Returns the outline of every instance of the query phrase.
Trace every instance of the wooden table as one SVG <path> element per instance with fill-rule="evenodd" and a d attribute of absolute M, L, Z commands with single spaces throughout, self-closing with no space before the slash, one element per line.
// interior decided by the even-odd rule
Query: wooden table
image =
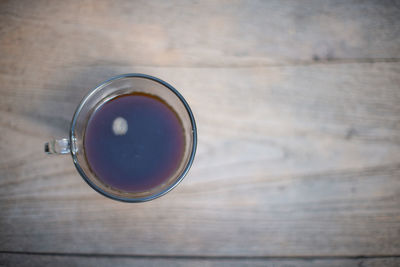
<path fill-rule="evenodd" d="M 0 265 L 13 266 L 215 266 L 400 266 L 400 1 L 394 1 L 162 1 L 91 1 L 1 1 L 0 7 Z M 133 72 L 145 73 L 159 77 L 175 86 L 185 97 L 193 109 L 198 125 L 199 144 L 195 161 L 189 174 L 179 186 L 164 197 L 142 204 L 119 203 L 106 198 L 93 191 L 79 176 L 69 156 L 49 156 L 43 153 L 43 144 L 51 138 L 66 136 L 75 107 L 88 91 L 104 80 L 118 74 Z"/>

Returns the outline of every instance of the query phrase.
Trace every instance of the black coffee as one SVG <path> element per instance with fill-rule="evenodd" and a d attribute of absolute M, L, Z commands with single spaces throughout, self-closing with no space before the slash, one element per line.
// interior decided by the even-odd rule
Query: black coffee
<path fill-rule="evenodd" d="M 163 183 L 176 171 L 182 159 L 185 145 L 184 131 L 180 120 L 174 110 L 161 99 L 155 96 L 143 93 L 133 93 L 116 97 L 99 106 L 89 119 L 86 130 L 84 140 L 85 155 L 90 168 L 103 183 L 116 189 L 127 192 L 138 192 L 150 190 Z"/>

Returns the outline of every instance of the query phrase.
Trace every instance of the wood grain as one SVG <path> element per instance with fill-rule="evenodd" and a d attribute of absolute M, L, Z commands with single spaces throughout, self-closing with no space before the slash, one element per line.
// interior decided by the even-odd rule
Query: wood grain
<path fill-rule="evenodd" d="M 5 266 L 32 261 L 42 266 L 54 262 L 66 265 L 69 260 L 81 265 L 159 265 L 161 261 L 171 265 L 248 265 L 351 266 L 359 264 L 367 266 L 397 265 L 400 252 L 400 72 L 399 10 L 397 1 L 296 1 L 206 2 L 122 1 L 8 2 L 0 2 L 0 251 L 18 252 L 107 254 L 217 257 L 224 256 L 246 257 L 246 262 L 229 259 L 225 261 L 201 260 L 126 258 L 101 259 L 75 256 L 1 254 Z M 169 194 L 154 201 L 137 205 L 117 202 L 102 197 L 88 187 L 75 170 L 70 157 L 49 157 L 42 152 L 44 142 L 53 137 L 66 136 L 74 109 L 88 90 L 111 76 L 128 72 L 140 72 L 160 77 L 175 86 L 188 101 L 194 112 L 198 126 L 199 142 L 195 162 L 187 178 Z M 301 259 L 270 261 L 248 257 L 318 257 L 311 262 Z M 343 258 L 356 256 L 379 257 L 373 259 Z M 339 259 L 317 259 L 330 256 L 343 257 Z"/>
<path fill-rule="evenodd" d="M 159 200 L 139 205 L 120 203 L 106 199 L 91 190 L 76 173 L 69 157 L 49 157 L 41 152 L 43 142 L 53 133 L 61 132 L 58 123 L 47 120 L 46 115 L 67 124 L 68 118 L 53 95 L 42 97 L 47 89 L 26 91 L 24 95 L 4 96 L 2 105 L 2 138 L 8 141 L 4 149 L 9 155 L 3 159 L 1 194 L 1 222 L 2 250 L 145 254 L 266 255 L 362 255 L 377 254 L 390 255 L 399 253 L 400 184 L 398 94 L 400 63 L 376 63 L 254 69 L 179 69 L 161 68 L 139 69 L 143 72 L 170 78 L 188 99 L 196 115 L 199 131 L 199 144 L 197 157 L 189 176 L 176 190 Z M 199 77 L 207 77 L 208 88 L 204 86 Z M 24 149 L 9 150 L 10 146 Z"/>
<path fill-rule="evenodd" d="M 303 267 L 323 266 L 328 267 L 359 266 L 368 267 L 397 267 L 400 263 L 400 259 L 396 257 L 378 258 L 354 258 L 302 259 L 283 259 L 256 259 L 246 258 L 224 259 L 195 258 L 157 257 L 138 257 L 90 256 L 53 255 L 12 254 L 8 253 L 0 253 L 0 266 L 13 266 L 17 265 L 22 267 L 27 266 L 70 266 L 96 266 L 100 267 L 107 266 L 142 266 L 146 267 L 157 266 L 172 266 L 176 267 L 187 266 L 193 267 L 200 266 L 234 266 L 242 267 L 245 266 L 263 266 L 286 267 L 290 266 Z"/>
<path fill-rule="evenodd" d="M 2 60 L 11 66 L 22 63 L 14 58 L 21 57 L 25 63 L 35 61 L 45 66 L 74 68 L 94 63 L 106 65 L 115 64 L 127 66 L 137 65 L 154 66 L 258 66 L 280 64 L 290 64 L 316 61 L 374 59 L 381 60 L 399 58 L 400 20 L 399 2 L 390 0 L 380 1 L 350 1 L 308 0 L 299 2 L 294 0 L 282 2 L 278 0 L 272 1 L 161 1 L 64 1 L 56 4 L 48 0 L 40 1 L 2 1 L 0 8 L 2 29 L 1 34 Z"/>

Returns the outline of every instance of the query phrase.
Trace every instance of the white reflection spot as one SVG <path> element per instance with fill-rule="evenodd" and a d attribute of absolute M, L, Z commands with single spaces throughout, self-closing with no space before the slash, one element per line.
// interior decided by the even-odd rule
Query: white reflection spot
<path fill-rule="evenodd" d="M 127 120 L 121 117 L 118 117 L 114 119 L 112 126 L 113 133 L 116 135 L 125 135 L 128 130 L 128 125 Z"/>

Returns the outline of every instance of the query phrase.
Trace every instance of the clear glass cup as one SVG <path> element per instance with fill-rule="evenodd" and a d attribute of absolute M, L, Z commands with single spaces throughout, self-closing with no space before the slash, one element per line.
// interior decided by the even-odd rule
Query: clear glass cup
<path fill-rule="evenodd" d="M 127 202 L 142 202 L 154 199 L 163 195 L 170 191 L 182 181 L 189 169 L 194 159 L 197 143 L 197 132 L 194 117 L 188 104 L 179 92 L 169 84 L 157 78 L 143 74 L 124 74 L 112 78 L 102 83 L 85 96 L 75 111 L 71 124 L 69 138 L 65 138 L 57 140 L 52 140 L 45 144 L 45 152 L 49 154 L 71 154 L 75 166 L 82 177 L 94 190 L 112 199 Z M 164 183 L 144 192 L 126 192 L 112 188 L 98 179 L 91 169 L 85 156 L 85 148 L 83 144 L 87 122 L 96 108 L 108 100 L 120 95 L 127 94 L 134 92 L 141 92 L 157 96 L 165 101 L 174 110 L 181 120 L 184 131 L 185 145 L 183 156 L 181 162 L 176 170 Z"/>

